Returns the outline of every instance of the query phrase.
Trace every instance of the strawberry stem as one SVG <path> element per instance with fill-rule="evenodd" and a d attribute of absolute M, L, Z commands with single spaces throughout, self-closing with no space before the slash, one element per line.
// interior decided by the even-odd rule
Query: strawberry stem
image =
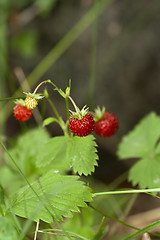
<path fill-rule="evenodd" d="M 71 101 L 75 109 L 77 114 L 78 114 L 79 117 L 80 115 L 80 111 L 78 107 L 76 105 L 73 99 L 69 96 L 68 97 Z"/>
<path fill-rule="evenodd" d="M 44 80 L 46 81 L 42 81 L 35 89 L 33 93 L 33 95 L 36 94 L 37 91 L 39 87 L 43 84 L 49 82 L 47 83 L 51 83 L 51 81 L 49 80 Z"/>

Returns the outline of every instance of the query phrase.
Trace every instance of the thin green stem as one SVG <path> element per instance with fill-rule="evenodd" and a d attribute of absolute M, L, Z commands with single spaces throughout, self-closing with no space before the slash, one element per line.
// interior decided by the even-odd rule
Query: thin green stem
<path fill-rule="evenodd" d="M 160 220 L 150 225 L 148 225 L 148 229 L 146 226 L 144 229 L 141 229 L 139 228 L 126 223 L 127 222 L 121 221 L 123 220 L 117 219 L 117 218 L 105 213 L 102 211 L 98 209 L 90 204 L 89 205 L 90 207 L 97 212 L 104 216 L 117 222 L 127 227 L 134 229 L 134 230 L 138 230 L 138 232 L 143 232 L 141 233 L 147 232 L 152 235 L 154 236 L 158 236 L 157 235 L 156 233 L 148 232 L 149 229 L 150 231 L 153 227 L 153 225 L 156 226 L 154 225 L 159 226 L 160 224 Z M 136 238 L 128 238 L 124 240 L 134 239 Z M 138 233 L 137 236 L 139 236 Z M 145 229 L 146 231 L 143 230 Z M 158 235 L 159 237 L 159 234 Z"/>
<path fill-rule="evenodd" d="M 108 214 L 107 214 L 100 210 L 90 204 L 88 205 L 97 212 L 108 218 L 113 220 L 121 224 L 133 229 L 138 230 L 140 229 L 138 228 L 126 223 L 126 222 L 123 221 L 118 219 L 118 218 L 112 216 Z"/>
<path fill-rule="evenodd" d="M 54 104 L 49 97 L 47 99 L 55 114 L 58 120 L 62 119 L 61 118 Z"/>
<path fill-rule="evenodd" d="M 7 101 L 19 99 L 24 99 L 26 97 L 7 97 L 9 98 L 4 98 L 0 99 L 0 103 L 2 101 Z"/>
<path fill-rule="evenodd" d="M 51 81 L 49 80 L 44 80 L 46 81 L 42 81 L 35 89 L 33 93 L 34 94 L 36 94 L 37 91 L 41 85 L 44 85 L 42 84 L 49 82 L 47 83 L 51 83 Z"/>
<path fill-rule="evenodd" d="M 65 99 L 67 112 L 68 123 L 69 125 L 70 117 L 69 106 L 68 97 L 66 98 Z M 69 136 L 71 134 L 71 130 L 69 128 Z"/>
<path fill-rule="evenodd" d="M 66 124 L 61 117 L 58 112 L 54 104 L 48 96 L 47 99 L 55 114 L 57 118 L 57 122 L 60 126 L 63 131 L 65 136 L 68 135 L 67 126 Z"/>
<path fill-rule="evenodd" d="M 68 97 L 72 103 L 75 109 L 77 114 L 79 115 L 79 109 L 76 105 L 73 99 L 69 96 Z"/>
<path fill-rule="evenodd" d="M 51 235 L 56 235 L 59 236 L 57 235 L 62 236 L 67 236 L 64 234 L 59 234 L 60 231 L 60 233 L 63 232 L 61 229 L 41 229 L 43 230 L 38 230 L 39 233 L 47 234 L 47 233 Z M 70 234 L 70 237 L 74 237 L 75 239 L 75 237 L 83 240 L 90 240 L 85 237 L 73 232 L 69 231 L 64 231 L 68 234 Z"/>
<path fill-rule="evenodd" d="M 135 233 L 124 239 L 127 240 L 133 240 L 137 238 L 138 236 L 142 235 L 142 234 L 147 232 L 149 233 L 150 234 L 154 236 L 158 236 L 156 235 L 158 234 L 148 232 L 149 231 L 150 230 L 156 227 L 160 226 L 160 220 L 159 220 L 155 222 L 154 222 L 151 224 L 147 226 L 142 229 L 140 229 Z M 159 236 L 159 233 L 158 235 Z"/>
<path fill-rule="evenodd" d="M 136 189 L 128 190 L 112 191 L 105 192 L 93 193 L 92 196 L 93 197 L 107 195 L 112 195 L 123 194 L 127 194 L 142 193 L 147 193 L 156 192 L 160 192 L 160 188 L 155 188 L 153 189 L 138 189 L 138 190 Z"/>

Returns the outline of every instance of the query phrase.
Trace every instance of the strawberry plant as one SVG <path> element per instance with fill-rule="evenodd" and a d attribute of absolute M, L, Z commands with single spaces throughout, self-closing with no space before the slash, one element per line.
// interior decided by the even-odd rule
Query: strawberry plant
<path fill-rule="evenodd" d="M 116 216 L 116 212 L 124 212 L 123 218 L 128 213 L 129 207 L 127 211 L 125 207 L 133 205 L 133 199 L 129 197 L 129 193 L 146 193 L 153 194 L 157 197 L 156 193 L 159 192 L 159 166 L 160 162 L 159 155 L 160 148 L 159 139 L 160 117 L 153 112 L 146 117 L 128 134 L 124 137 L 119 145 L 117 154 L 120 159 L 133 158 L 137 158 L 138 160 L 129 171 L 128 179 L 134 186 L 139 185 L 140 189 L 114 190 L 124 180 L 123 176 L 118 183 L 108 186 L 96 183 L 90 176 L 98 165 L 99 160 L 96 139 L 97 135 L 102 136 L 104 140 L 109 138 L 117 132 L 119 125 L 118 118 L 112 113 L 107 112 L 103 106 L 102 110 L 99 106 L 92 113 L 86 105 L 80 110 L 71 96 L 71 83 L 64 92 L 56 86 L 52 81 L 47 80 L 40 83 L 35 89 L 33 93 L 25 93 L 24 98 L 15 100 L 16 105 L 13 110 L 15 118 L 20 121 L 29 121 L 39 101 L 43 101 L 46 99 L 52 108 L 54 116 L 51 116 L 43 120 L 43 126 L 39 126 L 28 130 L 17 138 L 15 143 L 10 142 L 10 147 L 6 147 L 1 140 L 1 145 L 5 152 L 5 162 L 0 169 L 0 239 L 34 239 L 48 239 L 53 236 L 57 239 L 67 239 L 76 238 L 85 240 L 90 239 L 100 240 L 106 235 L 109 239 L 113 239 L 110 230 L 110 225 L 107 220 L 110 219 L 137 231 L 131 235 L 125 234 L 116 239 L 134 239 L 142 234 L 151 230 L 155 227 L 160 225 L 160 221 L 157 221 L 144 228 L 140 229 L 127 223 L 120 218 Z M 43 84 L 49 84 L 57 90 L 60 95 L 64 100 L 66 107 L 66 119 L 63 119 L 50 97 L 46 89 L 41 93 L 36 93 Z M 47 129 L 48 124 L 58 124 L 62 131 L 62 135 L 52 137 Z M 152 231 L 150 234 L 155 235 Z"/>

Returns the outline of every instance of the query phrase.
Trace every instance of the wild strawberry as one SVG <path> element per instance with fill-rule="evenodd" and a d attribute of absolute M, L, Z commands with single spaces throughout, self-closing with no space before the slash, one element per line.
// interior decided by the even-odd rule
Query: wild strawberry
<path fill-rule="evenodd" d="M 18 104 L 14 107 L 14 111 L 13 112 L 16 119 L 20 121 L 26 121 L 30 119 L 32 115 L 32 111 L 26 108 L 26 107 L 19 104 Z"/>
<path fill-rule="evenodd" d="M 95 126 L 95 122 L 91 114 L 88 114 L 88 107 L 87 109 L 85 105 L 80 112 L 79 108 L 74 104 L 76 111 L 76 112 L 69 111 L 72 113 L 72 117 L 70 119 L 69 123 L 69 127 L 73 133 L 77 136 L 84 137 L 82 136 L 87 136 L 89 134 L 93 131 Z M 73 103 L 73 100 L 72 101 Z"/>
<path fill-rule="evenodd" d="M 27 108 L 28 109 L 34 109 L 38 104 L 38 100 L 35 98 L 28 96 L 27 96 L 25 100 L 25 105 Z"/>
<path fill-rule="evenodd" d="M 92 116 L 93 115 L 87 114 L 81 119 L 78 119 L 73 116 L 73 118 L 72 116 L 69 123 L 69 127 L 74 134 L 81 137 L 86 136 L 91 133 L 94 129 L 95 125 L 95 122 Z"/>
<path fill-rule="evenodd" d="M 102 117 L 98 120 L 96 121 L 95 126 L 95 130 L 96 134 L 97 134 L 103 137 L 109 137 L 113 135 L 117 131 L 119 126 L 118 121 L 118 119 L 114 114 L 107 112 L 106 113 L 104 107 L 101 112 L 102 113 Z M 100 109 L 100 108 L 98 109 L 97 107 L 97 111 L 101 110 Z M 100 116 L 100 114 L 96 114 L 98 115 Z M 96 113 L 96 111 L 94 112 Z"/>

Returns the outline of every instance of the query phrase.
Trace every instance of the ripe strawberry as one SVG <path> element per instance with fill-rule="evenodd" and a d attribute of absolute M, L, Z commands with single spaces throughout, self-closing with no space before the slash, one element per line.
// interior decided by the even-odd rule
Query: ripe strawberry
<path fill-rule="evenodd" d="M 14 107 L 14 111 L 13 112 L 16 119 L 20 121 L 26 121 L 30 119 L 32 115 L 32 111 L 26 108 L 26 107 L 19 104 L 18 104 Z"/>
<path fill-rule="evenodd" d="M 96 134 L 97 134 L 103 137 L 109 137 L 113 135 L 117 131 L 119 126 L 118 121 L 118 119 L 114 114 L 107 112 L 106 113 L 104 107 L 101 112 L 102 114 L 101 118 L 95 123 L 95 130 Z M 100 110 L 100 108 L 97 108 L 97 112 L 101 111 Z M 100 117 L 100 114 L 96 114 L 99 115 Z"/>
<path fill-rule="evenodd" d="M 34 109 L 38 104 L 38 100 L 37 99 L 30 96 L 27 96 L 25 100 L 25 105 L 27 108 L 28 109 Z"/>
<path fill-rule="evenodd" d="M 70 118 L 69 127 L 73 133 L 77 136 L 84 137 L 82 136 L 87 136 L 89 134 L 93 131 L 95 126 L 95 122 L 92 116 L 93 115 L 87 114 L 86 115 L 82 117 L 82 119 L 75 118 L 74 116 Z"/>

